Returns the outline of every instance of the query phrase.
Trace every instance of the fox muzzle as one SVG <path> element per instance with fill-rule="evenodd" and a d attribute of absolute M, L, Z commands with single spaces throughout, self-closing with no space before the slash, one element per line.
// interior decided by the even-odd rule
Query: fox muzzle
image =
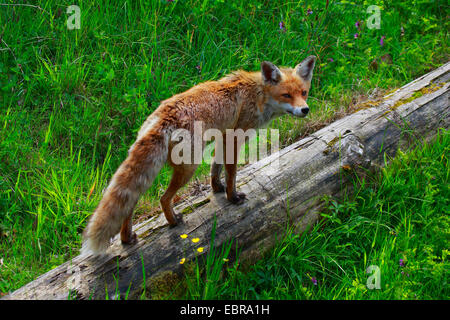
<path fill-rule="evenodd" d="M 309 112 L 309 107 L 307 106 L 303 106 L 299 107 L 294 107 L 292 112 L 291 112 L 294 116 L 299 117 L 305 117 Z"/>

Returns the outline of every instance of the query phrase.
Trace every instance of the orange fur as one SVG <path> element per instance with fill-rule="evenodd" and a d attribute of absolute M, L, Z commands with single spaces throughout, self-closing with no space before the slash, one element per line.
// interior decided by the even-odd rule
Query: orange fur
<path fill-rule="evenodd" d="M 171 139 L 171 133 L 178 129 L 186 129 L 194 136 L 194 121 L 202 121 L 203 130 L 214 128 L 225 134 L 227 129 L 246 129 L 262 127 L 275 117 L 288 113 L 303 117 L 308 112 L 306 102 L 315 60 L 311 55 L 295 68 L 279 68 L 268 62 L 263 62 L 261 72 L 238 71 L 219 80 L 205 82 L 161 102 L 160 106 L 151 114 L 141 127 L 136 141 L 130 148 L 127 159 L 119 166 L 93 215 L 90 219 L 85 231 L 82 253 L 103 253 L 109 245 L 110 239 L 120 231 L 122 243 L 132 243 L 137 239 L 131 228 L 133 210 L 141 194 L 146 191 L 166 161 L 172 166 L 174 172 L 168 188 L 161 199 L 161 205 L 168 222 L 173 226 L 181 219 L 175 215 L 172 206 L 172 200 L 178 190 L 187 183 L 194 173 L 197 165 L 193 164 L 185 164 L 177 165 L 172 162 L 169 156 L 175 144 Z M 224 150 L 225 155 L 226 143 L 233 143 L 231 150 L 235 151 L 234 163 L 225 163 L 226 189 L 220 182 L 221 165 L 214 161 L 211 167 L 211 184 L 214 192 L 225 191 L 229 201 L 238 204 L 244 202 L 245 194 L 236 192 L 235 185 L 237 155 L 241 146 L 235 141 L 225 143 Z"/>

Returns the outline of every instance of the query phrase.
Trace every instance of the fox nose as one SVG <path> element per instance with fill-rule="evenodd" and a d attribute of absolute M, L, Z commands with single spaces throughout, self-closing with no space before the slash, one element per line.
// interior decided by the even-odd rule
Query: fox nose
<path fill-rule="evenodd" d="M 306 115 L 308 114 L 309 110 L 309 108 L 307 107 L 305 107 L 301 109 L 302 113 Z"/>

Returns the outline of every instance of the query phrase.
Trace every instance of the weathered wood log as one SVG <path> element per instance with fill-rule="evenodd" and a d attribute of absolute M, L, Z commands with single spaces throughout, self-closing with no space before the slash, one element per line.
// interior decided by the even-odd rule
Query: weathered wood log
<path fill-rule="evenodd" d="M 146 280 L 146 285 L 157 279 L 163 280 L 172 271 L 181 270 L 180 259 L 184 257 L 188 259 L 200 254 L 194 250 L 200 246 L 205 248 L 203 255 L 208 251 L 213 221 L 216 216 L 216 232 L 215 245 L 219 246 L 229 239 L 235 239 L 240 247 L 242 257 L 257 256 L 262 249 L 269 247 L 286 228 L 288 222 L 301 231 L 318 219 L 317 210 L 322 196 L 339 194 L 345 181 L 342 168 L 384 164 L 384 153 L 394 156 L 399 147 L 416 138 L 428 138 L 434 136 L 439 128 L 449 128 L 449 113 L 449 63 L 419 78 L 385 97 L 380 102 L 363 104 L 361 110 L 337 121 L 313 134 L 243 169 L 238 173 L 237 184 L 239 190 L 247 193 L 248 199 L 242 206 L 231 205 L 222 194 L 210 194 L 192 197 L 175 208 L 179 212 L 184 212 L 184 223 L 170 230 L 163 215 L 154 217 L 134 227 L 138 236 L 138 244 L 124 248 L 116 238 L 106 256 L 97 258 L 78 256 L 41 276 L 3 299 L 67 299 L 70 293 L 81 299 L 89 298 L 103 299 L 107 291 L 109 297 L 128 292 L 128 298 L 137 298 L 142 290 L 144 275 Z M 181 233 L 201 239 L 195 244 L 188 240 L 180 238 Z"/>

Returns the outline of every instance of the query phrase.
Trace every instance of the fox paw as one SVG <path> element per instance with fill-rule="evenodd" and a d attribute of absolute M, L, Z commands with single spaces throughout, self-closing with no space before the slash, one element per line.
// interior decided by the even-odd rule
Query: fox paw
<path fill-rule="evenodd" d="M 136 243 L 137 243 L 137 236 L 135 232 L 133 232 L 129 237 L 128 239 L 121 239 L 121 243 L 125 245 L 132 245 Z"/>
<path fill-rule="evenodd" d="M 183 218 L 181 214 L 174 214 L 176 213 L 173 214 L 174 218 L 174 223 L 170 223 L 169 221 L 169 225 L 171 229 L 172 228 L 176 226 L 181 223 L 183 223 Z"/>
<path fill-rule="evenodd" d="M 234 192 L 232 196 L 228 198 L 229 201 L 234 204 L 238 205 L 243 203 L 246 198 L 246 194 L 241 192 Z"/>
<path fill-rule="evenodd" d="M 223 184 L 220 182 L 216 183 L 212 183 L 211 186 L 214 194 L 215 193 L 220 193 L 225 192 L 225 188 L 224 184 Z"/>

